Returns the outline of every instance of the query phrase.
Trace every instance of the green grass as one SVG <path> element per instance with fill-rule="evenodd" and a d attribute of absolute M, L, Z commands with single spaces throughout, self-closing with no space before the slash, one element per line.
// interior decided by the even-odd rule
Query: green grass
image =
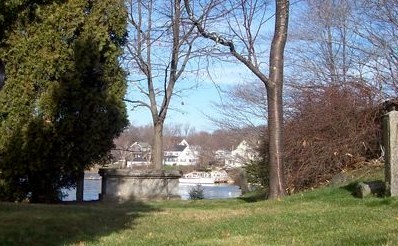
<path fill-rule="evenodd" d="M 37 205 L 0 203 L 0 245 L 237 245 L 241 246 L 246 245 L 398 245 L 398 199 L 371 197 L 363 199 L 354 198 L 349 189 L 336 187 L 327 187 L 297 194 L 278 201 L 259 201 L 255 199 L 206 200 L 186 201 L 168 201 L 145 203 L 129 203 L 117 205 L 97 203 L 78 205 L 74 204 L 62 205 Z"/>

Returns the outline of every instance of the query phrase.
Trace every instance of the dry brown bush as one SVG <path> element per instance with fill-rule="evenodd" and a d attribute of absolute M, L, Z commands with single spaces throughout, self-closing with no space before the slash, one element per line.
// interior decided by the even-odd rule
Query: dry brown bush
<path fill-rule="evenodd" d="M 345 169 L 355 168 L 356 164 L 364 160 L 380 157 L 380 126 L 379 122 L 380 113 L 376 110 L 371 90 L 359 83 L 352 83 L 338 86 L 329 86 L 300 90 L 295 96 L 291 107 L 294 113 L 286 120 L 285 129 L 285 161 L 287 173 L 286 179 L 288 190 L 292 192 L 316 186 L 327 182 L 336 174 Z"/>

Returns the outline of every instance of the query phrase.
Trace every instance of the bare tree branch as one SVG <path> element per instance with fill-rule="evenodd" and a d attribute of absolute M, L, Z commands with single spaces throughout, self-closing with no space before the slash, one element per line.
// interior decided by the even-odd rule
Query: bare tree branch
<path fill-rule="evenodd" d="M 241 62 L 253 72 L 265 85 L 267 88 L 269 82 L 267 77 L 262 73 L 260 71 L 250 60 L 246 58 L 236 51 L 235 46 L 232 40 L 229 40 L 222 36 L 214 32 L 207 32 L 203 26 L 201 21 L 195 17 L 189 3 L 189 0 L 184 0 L 186 9 L 188 13 L 188 15 L 190 19 L 194 24 L 197 28 L 200 34 L 204 37 L 214 41 L 215 42 L 224 46 L 228 47 L 232 55 Z"/>

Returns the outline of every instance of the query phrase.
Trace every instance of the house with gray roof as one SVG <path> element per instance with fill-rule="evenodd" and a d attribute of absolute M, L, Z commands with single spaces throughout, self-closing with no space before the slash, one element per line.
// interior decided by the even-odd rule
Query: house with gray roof
<path fill-rule="evenodd" d="M 184 139 L 178 144 L 174 146 L 169 149 L 164 151 L 164 157 L 163 159 L 164 165 L 181 165 L 183 166 L 194 165 L 198 164 L 199 159 L 199 155 L 197 150 L 189 145 L 187 141 Z"/>

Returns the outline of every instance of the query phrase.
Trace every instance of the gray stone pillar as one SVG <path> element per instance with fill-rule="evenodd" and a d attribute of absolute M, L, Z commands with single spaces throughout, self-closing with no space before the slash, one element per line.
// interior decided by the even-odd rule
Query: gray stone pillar
<path fill-rule="evenodd" d="M 391 111 L 384 116 L 383 123 L 383 139 L 385 150 L 385 180 L 386 196 L 398 196 L 398 111 Z"/>

